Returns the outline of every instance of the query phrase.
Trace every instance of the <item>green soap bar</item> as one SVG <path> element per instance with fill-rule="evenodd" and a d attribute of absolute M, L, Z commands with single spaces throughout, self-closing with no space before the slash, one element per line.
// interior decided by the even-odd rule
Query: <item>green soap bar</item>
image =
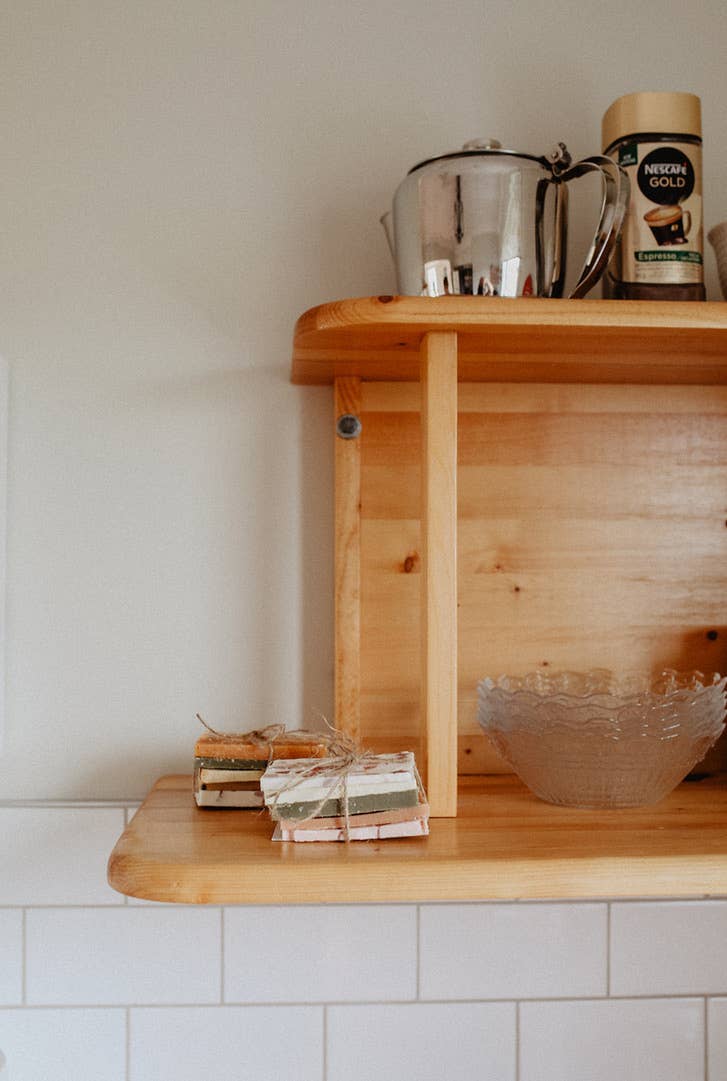
<path fill-rule="evenodd" d="M 255 760 L 249 759 L 223 758 L 203 757 L 196 757 L 194 760 L 195 767 L 204 768 L 235 770 L 265 770 L 268 765 L 268 759 L 259 759 Z"/>
<path fill-rule="evenodd" d="M 348 811 L 350 815 L 390 810 L 404 807 L 415 806 L 419 800 L 419 794 L 416 788 L 403 791 L 376 793 L 352 797 L 348 799 Z M 317 802 L 281 803 L 269 807 L 273 819 L 289 819 L 298 820 L 305 819 L 317 809 Z M 317 817 L 339 816 L 344 814 L 343 800 L 338 799 L 328 799 L 317 810 Z"/>

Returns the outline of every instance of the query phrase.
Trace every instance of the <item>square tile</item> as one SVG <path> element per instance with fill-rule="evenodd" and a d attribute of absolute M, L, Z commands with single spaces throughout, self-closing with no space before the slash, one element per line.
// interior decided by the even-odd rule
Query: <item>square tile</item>
<path fill-rule="evenodd" d="M 26 914 L 26 970 L 27 1002 L 40 1005 L 203 1004 L 220 1001 L 221 968 L 220 909 L 197 907 L 134 908 L 123 906 L 115 909 L 30 909 Z"/>
<path fill-rule="evenodd" d="M 523 1003 L 520 1007 L 520 1081 L 676 1081 L 704 1081 L 704 1008 L 702 1000 L 695 999 L 619 1000 Z"/>
<path fill-rule="evenodd" d="M 440 999 L 562 997 L 606 994 L 607 984 L 607 906 L 603 904 L 539 904 L 489 904 L 422 906 L 420 916 L 420 994 L 422 999 Z"/>
<path fill-rule="evenodd" d="M 206 1079 L 254 1079 L 258 1081 L 321 1081 L 323 1074 L 323 1010 L 315 1007 L 219 1007 L 201 1008 L 133 1009 L 130 1018 L 130 1081 L 202 1081 Z"/>
<path fill-rule="evenodd" d="M 126 1081 L 126 1019 L 124 1010 L 80 1009 L 1 1009 L 0 1014 L 0 1047 L 6 1056 L 8 1081 Z"/>
<path fill-rule="evenodd" d="M 122 808 L 0 807 L 0 835 L 3 839 L 3 872 L 0 878 L 0 905 L 55 905 L 96 904 L 121 905 L 124 898 L 106 884 L 106 867 L 109 855 L 124 827 L 124 812 Z"/>
<path fill-rule="evenodd" d="M 515 1081 L 516 1043 L 515 1005 L 510 1003 L 438 1004 L 335 1006 L 328 1009 L 327 1046 L 327 1081 L 391 1081 L 398 1078 L 412 1078 L 418 1081 Z"/>
<path fill-rule="evenodd" d="M 625 903 L 613 903 L 611 915 L 611 993 L 616 995 L 683 994 L 719 994 L 727 992 L 727 901 L 704 900 Z"/>
<path fill-rule="evenodd" d="M 330 1002 L 393 999 L 414 999 L 416 995 L 416 910 L 414 906 L 333 905 L 292 907 L 232 907 L 224 910 L 225 978 L 225 1002 Z"/>

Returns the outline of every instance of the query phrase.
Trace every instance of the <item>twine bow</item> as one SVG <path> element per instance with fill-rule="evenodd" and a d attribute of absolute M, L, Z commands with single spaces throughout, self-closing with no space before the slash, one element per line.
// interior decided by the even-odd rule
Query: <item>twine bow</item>
<path fill-rule="evenodd" d="M 196 717 L 209 732 L 224 741 L 233 742 L 247 742 L 260 744 L 266 751 L 269 763 L 273 760 L 275 742 L 285 737 L 286 742 L 309 742 L 314 739 L 327 745 L 328 737 L 324 734 L 302 730 L 287 730 L 284 724 L 272 724 L 262 728 L 239 733 L 227 733 L 216 730 L 197 712 Z"/>
<path fill-rule="evenodd" d="M 378 762 L 380 756 L 371 751 L 361 748 L 352 737 L 330 725 L 323 719 L 332 734 L 323 736 L 328 745 L 329 756 L 324 759 L 302 760 L 291 768 L 292 777 L 274 796 L 269 806 L 275 809 L 281 803 L 290 802 L 290 796 L 302 782 L 311 777 L 320 778 L 325 786 L 323 795 L 306 817 L 296 823 L 301 827 L 317 818 L 328 800 L 337 800 L 342 804 L 344 841 L 350 842 L 350 817 L 348 781 L 355 768 Z M 426 796 L 417 767 L 413 763 L 413 771 L 420 799 L 425 802 Z"/>
<path fill-rule="evenodd" d="M 363 749 L 354 738 L 333 726 L 322 716 L 328 732 L 310 732 L 303 729 L 288 731 L 283 724 L 272 724 L 260 729 L 255 729 L 242 733 L 220 733 L 196 713 L 197 718 L 204 727 L 214 735 L 224 740 L 249 741 L 267 745 L 269 764 L 273 759 L 275 742 L 284 736 L 287 742 L 307 741 L 313 738 L 324 744 L 329 752 L 326 758 L 300 759 L 290 770 L 292 776 L 270 801 L 269 808 L 277 808 L 278 804 L 290 802 L 281 798 L 295 792 L 302 782 L 311 777 L 319 777 L 325 786 L 324 794 L 305 818 L 296 823 L 301 827 L 319 817 L 321 811 L 329 800 L 337 800 L 342 804 L 344 841 L 350 842 L 350 818 L 348 780 L 355 768 L 376 763 L 380 756 L 369 750 Z M 426 802 L 426 794 L 417 768 L 414 762 L 413 771 L 420 800 Z"/>

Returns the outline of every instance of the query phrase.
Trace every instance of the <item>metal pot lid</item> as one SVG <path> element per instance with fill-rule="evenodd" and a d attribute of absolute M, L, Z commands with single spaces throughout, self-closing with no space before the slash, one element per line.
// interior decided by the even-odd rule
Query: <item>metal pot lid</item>
<path fill-rule="evenodd" d="M 558 172 L 570 165 L 571 157 L 564 143 L 559 143 L 549 155 L 536 155 L 503 148 L 501 143 L 497 140 L 492 138 L 476 138 L 465 143 L 460 151 L 443 154 L 419 162 L 409 170 L 408 176 L 418 170 L 436 162 L 469 157 L 505 155 L 530 160 Z"/>

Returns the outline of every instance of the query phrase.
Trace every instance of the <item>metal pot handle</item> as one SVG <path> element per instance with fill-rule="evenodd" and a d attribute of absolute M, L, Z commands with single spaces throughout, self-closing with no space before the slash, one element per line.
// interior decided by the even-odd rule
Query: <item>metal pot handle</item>
<path fill-rule="evenodd" d="M 570 298 L 582 298 L 590 291 L 600 278 L 606 267 L 619 235 L 629 200 L 629 178 L 623 169 L 608 157 L 601 155 L 595 155 L 580 161 L 558 175 L 558 180 L 566 182 L 592 172 L 600 172 L 604 183 L 603 198 L 598 226 L 579 278 L 571 294 Z"/>

